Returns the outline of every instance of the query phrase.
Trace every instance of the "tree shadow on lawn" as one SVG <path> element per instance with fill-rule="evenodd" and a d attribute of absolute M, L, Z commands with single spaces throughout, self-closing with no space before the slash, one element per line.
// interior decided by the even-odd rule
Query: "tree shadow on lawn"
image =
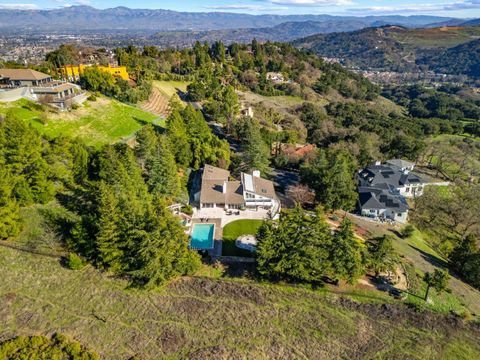
<path fill-rule="evenodd" d="M 412 245 L 409 245 L 410 247 L 420 253 L 420 254 L 424 260 L 425 260 L 432 265 L 439 268 L 443 269 L 447 269 L 448 267 L 448 263 L 444 260 L 438 257 L 424 251 Z"/>
<path fill-rule="evenodd" d="M 161 134 L 165 133 L 166 129 L 160 125 L 159 126 L 156 122 L 159 120 L 162 120 L 163 118 L 159 116 L 159 117 L 155 119 L 151 122 L 145 120 L 137 117 L 133 116 L 133 120 L 143 127 L 144 126 L 151 124 L 154 128 L 154 130 L 160 134 Z"/>

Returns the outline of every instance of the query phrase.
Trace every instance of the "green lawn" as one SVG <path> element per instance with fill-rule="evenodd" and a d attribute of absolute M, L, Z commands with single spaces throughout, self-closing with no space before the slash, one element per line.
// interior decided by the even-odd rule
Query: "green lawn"
<path fill-rule="evenodd" d="M 190 83 L 191 82 L 183 81 L 161 81 L 155 80 L 157 81 L 153 81 L 153 86 L 154 86 L 160 90 L 165 95 L 170 99 L 173 95 L 178 93 L 178 91 L 185 92 L 187 91 L 187 87 Z"/>
<path fill-rule="evenodd" d="M 128 138 L 146 124 L 154 121 L 157 117 L 138 108 L 121 103 L 115 100 L 104 97 L 100 97 L 94 102 L 87 101 L 78 109 L 65 112 L 56 111 L 25 100 L 21 100 L 13 103 L 0 104 L 0 114 L 4 114 L 8 111 L 12 111 L 20 118 L 25 120 L 42 133 L 51 136 L 57 136 L 62 135 L 70 137 L 81 137 L 88 145 L 97 146 L 114 143 Z"/>
<path fill-rule="evenodd" d="M 240 256 L 251 257 L 254 255 L 249 251 L 241 249 L 235 246 L 235 241 L 239 236 L 244 235 L 255 235 L 263 222 L 262 220 L 238 220 L 233 222 L 226 225 L 223 230 L 222 255 L 227 256 Z"/>

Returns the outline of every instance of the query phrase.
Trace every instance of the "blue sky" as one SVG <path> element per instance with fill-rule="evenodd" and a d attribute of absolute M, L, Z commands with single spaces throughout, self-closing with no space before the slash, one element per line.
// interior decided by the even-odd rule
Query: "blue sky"
<path fill-rule="evenodd" d="M 0 0 L 0 8 L 44 9 L 83 4 L 99 8 L 108 8 L 118 6 L 124 6 L 134 8 L 158 8 L 182 11 L 222 11 L 258 14 L 318 14 L 323 13 L 337 15 L 354 15 L 358 16 L 369 15 L 402 14 L 408 15 L 415 14 L 427 14 L 469 18 L 480 17 L 480 0 L 426 0 L 425 4 L 414 0 L 224 0 L 218 1 L 206 0 L 74 0 Z"/>

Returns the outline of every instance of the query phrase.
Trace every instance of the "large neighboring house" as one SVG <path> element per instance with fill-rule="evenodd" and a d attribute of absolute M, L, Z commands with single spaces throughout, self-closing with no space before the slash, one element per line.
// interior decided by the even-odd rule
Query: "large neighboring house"
<path fill-rule="evenodd" d="M 12 87 L 27 86 L 41 86 L 51 82 L 52 78 L 51 76 L 31 69 L 0 69 L 0 80 L 2 84 L 7 85 Z"/>
<path fill-rule="evenodd" d="M 84 73 L 86 69 L 94 67 L 103 72 L 109 73 L 115 77 L 119 77 L 124 80 L 129 81 L 129 75 L 126 66 L 115 66 L 107 65 L 109 66 L 95 65 L 89 65 L 81 64 L 79 65 L 66 65 L 61 68 L 57 69 L 57 70 L 65 80 L 70 81 L 78 81 Z"/>
<path fill-rule="evenodd" d="M 390 160 L 384 164 L 377 163 L 362 170 L 358 175 L 360 186 L 375 186 L 381 184 L 387 184 L 393 186 L 400 195 L 407 197 L 422 196 L 426 182 L 417 175 L 411 172 L 414 168 L 414 164 L 400 160 Z"/>
<path fill-rule="evenodd" d="M 273 182 L 260 177 L 260 171 L 254 171 L 253 174 L 241 173 L 241 181 L 234 181 L 230 180 L 230 172 L 210 165 L 206 165 L 203 170 L 199 201 L 201 209 L 208 208 L 237 209 L 246 209 L 250 210 L 263 209 L 271 210 L 272 214 L 276 214 L 280 208 L 280 203 L 275 193 Z"/>
<path fill-rule="evenodd" d="M 53 80 L 51 76 L 31 69 L 0 69 L 0 101 L 6 102 L 15 101 L 23 98 L 48 104 L 55 106 L 61 109 L 69 108 L 74 102 L 81 102 L 85 100 L 85 96 L 79 86 L 67 82 L 61 81 Z"/>
<path fill-rule="evenodd" d="M 402 223 L 406 223 L 408 218 L 408 212 L 409 208 L 404 197 L 395 192 L 395 189 L 384 184 L 382 185 L 378 185 L 374 187 L 367 186 L 358 188 L 359 198 L 359 204 L 361 215 L 368 217 L 382 219 L 388 219 Z"/>
<path fill-rule="evenodd" d="M 381 219 L 388 219 L 403 223 L 407 222 L 409 209 L 406 198 L 411 197 L 422 196 L 426 182 L 417 175 L 411 172 L 414 168 L 416 164 L 403 160 L 394 159 L 386 162 L 385 164 L 377 163 L 362 170 L 358 174 L 359 212 L 364 216 Z"/>

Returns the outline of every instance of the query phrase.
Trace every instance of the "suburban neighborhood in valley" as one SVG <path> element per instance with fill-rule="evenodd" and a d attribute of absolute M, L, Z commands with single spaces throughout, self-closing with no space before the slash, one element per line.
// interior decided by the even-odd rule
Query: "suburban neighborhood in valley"
<path fill-rule="evenodd" d="M 420 10 L 400 0 L 384 7 L 371 0 L 359 1 L 365 8 L 348 1 L 245 1 L 239 6 L 227 1 L 166 3 L 163 10 L 141 1 L 132 9 L 127 1 L 109 0 L 108 4 L 72 5 L 53 1 L 13 4 L 0 0 L 0 270 L 0 359 L 424 359 L 480 359 L 480 20 L 480 5 L 475 1 L 427 4 Z"/>

